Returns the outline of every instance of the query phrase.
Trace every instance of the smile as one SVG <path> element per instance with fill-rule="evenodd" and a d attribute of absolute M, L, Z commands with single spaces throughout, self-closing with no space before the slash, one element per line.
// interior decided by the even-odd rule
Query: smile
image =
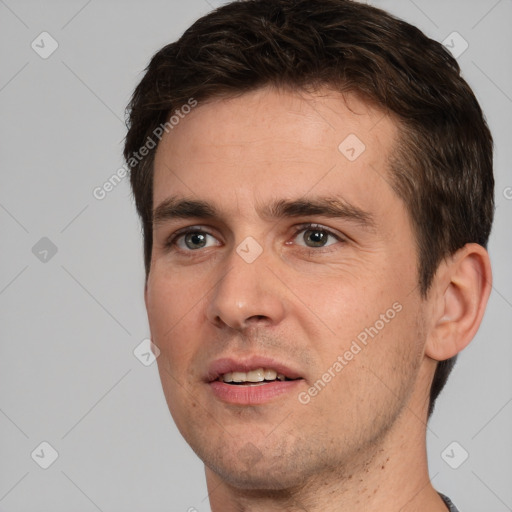
<path fill-rule="evenodd" d="M 295 380 L 287 378 L 283 373 L 279 373 L 275 370 L 270 368 L 264 369 L 263 367 L 246 372 L 237 371 L 226 373 L 220 376 L 218 380 L 222 382 L 237 385 L 259 385 L 278 380 L 280 381 Z"/>
<path fill-rule="evenodd" d="M 275 401 L 279 398 L 285 398 L 287 394 L 291 397 L 296 395 L 297 388 L 304 379 L 299 371 L 271 358 L 253 355 L 248 357 L 234 359 L 230 358 L 223 358 L 212 362 L 205 380 L 214 397 L 222 402 L 233 405 L 248 406 L 261 405 Z"/>

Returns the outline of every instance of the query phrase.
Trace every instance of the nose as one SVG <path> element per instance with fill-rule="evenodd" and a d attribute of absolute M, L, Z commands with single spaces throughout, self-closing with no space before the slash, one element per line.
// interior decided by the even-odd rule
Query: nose
<path fill-rule="evenodd" d="M 262 255 L 256 260 L 250 263 L 244 260 L 237 252 L 233 251 L 229 258 L 224 275 L 219 279 L 212 292 L 207 308 L 207 317 L 209 321 L 219 328 L 228 327 L 238 330 L 242 330 L 251 326 L 262 325 L 272 326 L 280 323 L 285 315 L 285 308 L 282 283 L 269 268 L 270 262 Z"/>

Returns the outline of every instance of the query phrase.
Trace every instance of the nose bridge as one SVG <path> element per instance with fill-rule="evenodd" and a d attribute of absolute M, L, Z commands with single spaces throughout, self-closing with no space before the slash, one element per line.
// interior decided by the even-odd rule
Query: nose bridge
<path fill-rule="evenodd" d="M 248 237 L 233 249 L 226 262 L 226 271 L 221 279 L 216 283 L 209 301 L 207 315 L 209 320 L 217 326 L 226 325 L 235 329 L 242 329 L 255 322 L 264 322 L 268 324 L 275 324 L 280 322 L 284 314 L 284 307 L 279 284 L 267 266 L 272 264 L 270 255 L 266 253 L 258 242 L 254 238 Z"/>

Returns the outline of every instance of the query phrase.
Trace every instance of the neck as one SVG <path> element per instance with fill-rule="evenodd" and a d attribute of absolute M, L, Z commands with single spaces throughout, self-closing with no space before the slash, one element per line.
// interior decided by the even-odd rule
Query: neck
<path fill-rule="evenodd" d="M 413 396 L 387 435 L 363 452 L 358 452 L 357 459 L 344 464 L 339 471 L 316 475 L 292 488 L 280 490 L 250 490 L 235 488 L 207 467 L 206 476 L 212 512 L 293 512 L 306 510 L 310 512 L 397 512 L 446 512 L 447 508 L 431 484 L 428 472 L 426 448 L 426 407 L 411 407 L 414 402 L 425 404 L 425 400 L 415 401 Z"/>

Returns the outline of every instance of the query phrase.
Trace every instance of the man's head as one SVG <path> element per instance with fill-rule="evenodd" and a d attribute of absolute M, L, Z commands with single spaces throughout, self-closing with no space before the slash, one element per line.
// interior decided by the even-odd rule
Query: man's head
<path fill-rule="evenodd" d="M 209 467 L 228 477 L 228 467 L 244 468 L 262 483 L 268 475 L 254 471 L 266 443 L 275 451 L 275 469 L 284 481 L 316 471 L 321 461 L 329 466 L 385 437 L 402 418 L 412 395 L 429 413 L 451 369 L 456 353 L 467 344 L 478 326 L 486 300 L 472 302 L 464 296 L 482 270 L 485 248 L 493 217 L 492 139 L 477 101 L 448 51 L 413 27 L 371 6 L 343 0 L 250 0 L 229 4 L 200 19 L 177 41 L 155 54 L 131 101 L 125 157 L 131 169 L 131 183 L 144 230 L 147 304 L 153 340 L 162 351 L 159 367 L 168 403 L 180 430 Z M 241 407 L 224 404 L 222 386 L 212 394 L 212 379 L 230 370 L 220 358 L 239 358 L 260 352 L 279 360 L 289 355 L 290 373 L 303 379 L 291 384 L 302 399 L 271 412 L 265 406 Z M 326 422 L 330 413 L 347 437 L 340 441 Z M 161 138 L 156 150 L 140 151 Z M 324 384 L 313 385 L 327 372 Z M 242 474 L 237 484 L 249 485 Z M 186 236 L 176 231 L 187 227 Z"/>

